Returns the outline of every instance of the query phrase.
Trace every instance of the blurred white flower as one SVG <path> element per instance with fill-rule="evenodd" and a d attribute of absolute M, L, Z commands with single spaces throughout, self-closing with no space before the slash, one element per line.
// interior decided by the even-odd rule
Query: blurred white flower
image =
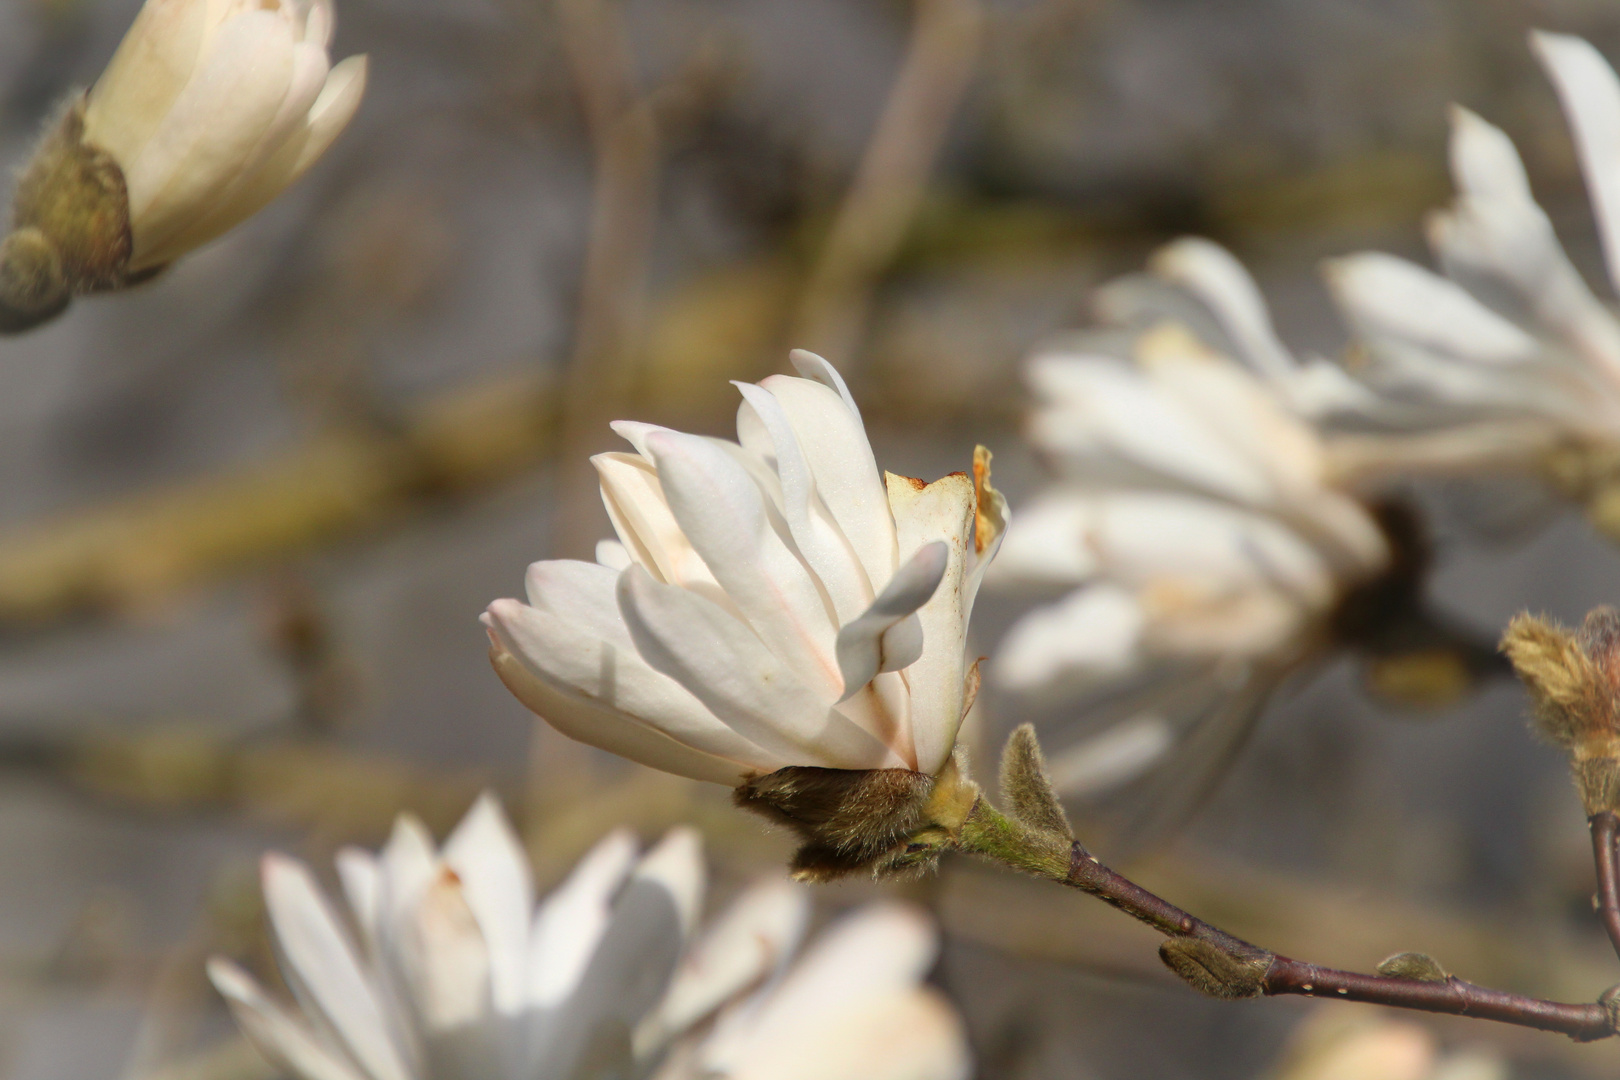
<path fill-rule="evenodd" d="M 128 274 L 159 267 L 218 236 L 255 213 L 298 178 L 324 153 L 358 108 L 366 80 L 366 57 L 352 57 L 332 67 L 327 52 L 333 28 L 332 0 L 147 0 L 110 64 L 86 96 L 83 115 L 83 140 L 112 157 L 124 175 L 133 245 Z"/>
<path fill-rule="evenodd" d="M 897 904 L 873 904 L 834 925 L 793 965 L 809 914 L 806 895 L 786 880 L 757 884 L 692 944 L 705 875 L 696 834 L 678 829 L 644 856 L 626 833 L 611 834 L 581 860 L 568 879 L 536 906 L 530 866 L 517 837 L 493 798 L 484 796 L 439 851 L 420 823 L 402 816 L 387 846 L 377 855 L 349 848 L 338 856 L 339 873 L 358 942 L 303 863 L 275 854 L 263 860 L 264 895 L 282 969 L 299 1005 L 282 1006 L 236 963 L 215 958 L 208 971 L 250 1040 L 278 1067 L 300 1080 L 605 1080 L 654 1074 L 662 1080 L 965 1080 L 970 1065 L 960 1023 L 949 1005 L 920 982 L 935 958 L 935 934 L 926 916 Z"/>
<path fill-rule="evenodd" d="M 1069 794 L 1092 794 L 1134 779 L 1174 749 L 1217 771 L 1281 677 L 1328 644 L 1328 619 L 1346 592 L 1387 569 L 1392 552 L 1378 522 L 1359 500 L 1336 485 L 1322 436 L 1304 414 L 1337 410 L 1359 390 L 1326 362 L 1301 365 L 1278 343 L 1257 289 L 1233 257 L 1207 241 L 1183 239 L 1154 257 L 1154 278 L 1127 279 L 1103 290 L 1101 311 L 1124 330 L 1061 341 L 1030 359 L 1026 374 L 1037 401 L 1027 431 L 1056 479 L 1013 523 L 994 573 L 998 583 L 1074 591 L 1024 616 L 1005 636 L 993 660 L 992 682 L 1028 710 L 1050 708 L 1108 729 L 1051 758 L 1054 781 Z M 1196 793 L 1199 783 L 1178 774 L 1178 789 Z M 1238 353 L 1247 365 L 1213 349 L 1213 343 Z"/>
<path fill-rule="evenodd" d="M 1354 372 L 1383 402 L 1370 416 L 1416 430 L 1413 439 L 1370 447 L 1386 466 L 1451 473 L 1544 465 L 1553 448 L 1605 447 L 1609 458 L 1620 441 L 1620 324 L 1571 264 L 1546 214 L 1535 201 L 1521 160 L 1507 135 L 1472 112 L 1453 109 L 1450 163 L 1459 194 L 1450 209 L 1432 215 L 1426 231 L 1446 276 L 1395 256 L 1367 252 L 1331 261 L 1327 281 L 1360 342 Z M 1531 45 L 1561 97 L 1594 208 L 1612 286 L 1620 281 L 1620 79 L 1594 47 L 1577 37 L 1536 32 Z"/>
<path fill-rule="evenodd" d="M 793 765 L 850 770 L 901 769 L 933 775 L 948 761 L 975 679 L 964 659 L 967 624 L 981 576 L 1000 543 L 1006 504 L 989 484 L 989 453 L 979 451 L 972 476 L 956 473 L 930 484 L 878 471 L 856 406 L 836 371 L 821 358 L 801 351 L 792 356 L 803 378 L 774 375 L 758 385 L 742 384 L 737 443 L 627 421 L 613 425 L 635 451 L 597 455 L 603 498 L 621 543 L 600 547 L 598 563 L 543 560 L 527 571 L 528 602 L 497 600 L 484 616 L 496 671 L 520 701 L 564 734 L 665 771 L 731 785 Z"/>

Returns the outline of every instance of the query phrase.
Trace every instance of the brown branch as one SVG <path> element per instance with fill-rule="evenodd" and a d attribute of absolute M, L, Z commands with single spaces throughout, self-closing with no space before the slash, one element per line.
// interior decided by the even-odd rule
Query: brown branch
<path fill-rule="evenodd" d="M 1620 831 L 1620 821 L 1612 811 L 1603 811 L 1589 818 L 1597 883 L 1597 914 L 1618 956 L 1620 956 L 1620 856 L 1617 852 L 1617 835 Z"/>
<path fill-rule="evenodd" d="M 1169 968 L 1196 988 L 1212 996 L 1231 999 L 1286 995 L 1364 1002 L 1414 1010 L 1473 1017 L 1564 1034 L 1580 1042 L 1601 1039 L 1617 1034 L 1605 1003 L 1559 1003 L 1491 989 L 1437 972 L 1432 979 L 1358 973 L 1323 967 L 1270 952 L 1199 919 L 1102 864 L 1080 844 L 1006 818 L 981 798 L 965 823 L 959 842 L 961 849 L 1089 893 L 1167 936 L 1159 951 Z"/>

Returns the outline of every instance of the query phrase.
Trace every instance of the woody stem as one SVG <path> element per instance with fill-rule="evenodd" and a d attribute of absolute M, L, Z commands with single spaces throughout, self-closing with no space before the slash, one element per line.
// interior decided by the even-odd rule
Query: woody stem
<path fill-rule="evenodd" d="M 1620 821 L 1612 811 L 1603 811 L 1589 817 L 1597 884 L 1596 907 L 1598 916 L 1618 956 L 1620 956 L 1620 855 L 1617 851 L 1617 836 L 1620 832 Z"/>
<path fill-rule="evenodd" d="M 1078 842 L 1035 829 L 1005 816 L 980 797 L 963 826 L 958 846 L 962 851 L 1087 892 L 1167 936 L 1160 955 L 1182 977 L 1211 996 L 1230 998 L 1288 995 L 1374 1003 L 1405 1009 L 1468 1016 L 1565 1034 L 1580 1042 L 1616 1035 L 1607 1008 L 1598 1003 L 1559 1003 L 1487 988 L 1450 976 L 1431 980 L 1337 970 L 1289 958 L 1256 946 L 1201 920 L 1104 865 Z M 1608 851 L 1613 853 L 1614 821 L 1610 818 Z"/>

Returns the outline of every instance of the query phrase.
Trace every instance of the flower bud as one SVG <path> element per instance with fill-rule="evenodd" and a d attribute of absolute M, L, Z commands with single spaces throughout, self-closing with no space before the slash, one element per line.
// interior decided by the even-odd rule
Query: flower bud
<path fill-rule="evenodd" d="M 1545 619 L 1523 614 L 1512 619 L 1500 645 L 1531 695 L 1537 728 L 1549 739 L 1569 751 L 1575 782 L 1588 815 L 1620 809 L 1620 612 L 1607 606 L 1590 611 L 1579 631 L 1572 632 Z"/>
<path fill-rule="evenodd" d="M 365 87 L 366 61 L 357 56 L 332 67 L 326 52 L 333 25 L 331 0 L 148 0 L 105 72 L 90 90 L 70 100 L 24 167 L 14 199 L 12 231 L 0 247 L 0 332 L 17 332 L 45 322 L 64 309 L 72 296 L 125 287 L 149 279 L 181 255 L 221 235 L 265 206 L 316 162 L 354 114 Z"/>

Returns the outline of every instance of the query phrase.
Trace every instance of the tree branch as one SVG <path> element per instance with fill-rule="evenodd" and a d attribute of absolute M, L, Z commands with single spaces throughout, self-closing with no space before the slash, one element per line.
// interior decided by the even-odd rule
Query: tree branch
<path fill-rule="evenodd" d="M 1270 952 L 1201 920 L 1104 865 L 1077 841 L 1005 817 L 981 797 L 965 822 L 957 842 L 958 849 L 1085 891 L 1167 936 L 1159 955 L 1173 971 L 1199 990 L 1216 997 L 1231 999 L 1286 995 L 1366 1002 L 1399 1008 L 1472 1017 L 1565 1034 L 1578 1041 L 1604 1039 L 1617 1033 L 1605 1003 L 1559 1003 L 1487 988 L 1442 973 L 1435 964 L 1432 975 L 1365 974 L 1327 968 Z M 1606 829 L 1610 868 L 1614 867 L 1614 819 L 1601 830 L 1594 817 L 1594 838 Z"/>
<path fill-rule="evenodd" d="M 1620 821 L 1612 811 L 1603 811 L 1589 818 L 1597 883 L 1597 914 L 1618 956 L 1620 956 L 1620 857 L 1617 853 L 1617 834 L 1620 830 Z"/>

